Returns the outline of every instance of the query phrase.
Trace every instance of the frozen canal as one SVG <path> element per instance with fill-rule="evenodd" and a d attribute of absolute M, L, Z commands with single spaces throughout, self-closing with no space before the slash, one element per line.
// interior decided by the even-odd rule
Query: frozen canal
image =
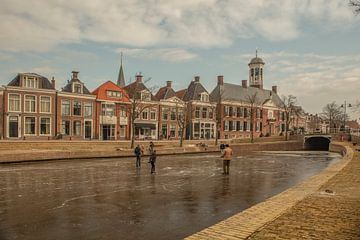
<path fill-rule="evenodd" d="M 147 159 L 143 159 L 141 171 L 135 170 L 135 159 L 111 159 L 45 162 L 9 165 L 0 165 L 0 239 L 55 239 L 59 240 L 78 239 L 180 239 L 228 217 L 264 200 L 317 173 L 341 157 L 337 154 L 324 152 L 263 152 L 234 158 L 231 163 L 229 176 L 222 175 L 222 163 L 218 154 L 200 155 L 186 155 L 159 157 L 157 163 L 157 175 L 151 175 Z"/>

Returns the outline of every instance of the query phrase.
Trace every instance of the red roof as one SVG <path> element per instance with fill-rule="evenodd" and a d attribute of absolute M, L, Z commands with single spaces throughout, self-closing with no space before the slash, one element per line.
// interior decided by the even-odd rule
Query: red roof
<path fill-rule="evenodd" d="M 128 94 L 125 90 L 117 85 L 111 81 L 107 81 L 101 85 L 92 92 L 93 95 L 96 95 L 97 100 L 98 99 L 111 101 L 115 101 L 130 102 Z M 107 92 L 108 90 L 113 91 L 121 92 L 121 98 L 115 97 L 108 97 Z"/>
<path fill-rule="evenodd" d="M 351 128 L 355 129 L 359 129 L 360 128 L 359 123 L 355 120 L 356 121 L 352 120 L 354 121 L 347 121 L 346 124 L 348 126 Z"/>

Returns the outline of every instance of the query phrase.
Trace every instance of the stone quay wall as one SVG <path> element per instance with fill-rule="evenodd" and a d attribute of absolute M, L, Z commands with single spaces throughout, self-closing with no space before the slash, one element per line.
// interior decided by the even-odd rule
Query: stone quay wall
<path fill-rule="evenodd" d="M 17 142 L 19 143 L 14 142 L 12 146 L 10 143 L 11 150 L 1 150 L 1 144 L 0 147 L 0 163 L 11 163 L 31 161 L 67 160 L 74 159 L 116 158 L 129 157 L 134 157 L 133 149 L 123 148 L 129 144 L 127 143 L 108 142 L 107 144 L 103 142 L 53 142 L 50 144 L 47 142 Z M 240 154 L 251 151 L 265 151 L 276 150 L 280 151 L 289 150 L 302 150 L 303 143 L 299 141 L 276 141 L 274 142 L 242 143 L 229 144 L 234 150 L 234 154 Z M 196 143 L 188 142 L 183 147 L 179 147 L 172 142 L 167 143 L 161 142 L 155 142 L 155 145 L 158 155 L 164 155 L 185 154 L 198 153 L 219 152 L 219 146 L 209 145 L 205 147 L 198 146 Z M 146 149 L 148 145 L 148 142 L 142 144 L 145 146 L 145 156 L 147 153 Z M 25 146 L 22 144 L 28 144 Z"/>

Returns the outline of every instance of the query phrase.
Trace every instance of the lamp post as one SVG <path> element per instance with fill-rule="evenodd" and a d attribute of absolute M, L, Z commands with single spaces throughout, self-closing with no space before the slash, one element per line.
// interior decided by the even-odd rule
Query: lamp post
<path fill-rule="evenodd" d="M 341 106 L 343 109 L 344 107 L 344 116 L 343 121 L 344 133 L 346 129 L 345 124 L 346 126 L 346 111 L 347 107 L 351 107 L 353 106 L 349 103 L 347 104 L 345 99 L 344 105 L 343 103 Z"/>

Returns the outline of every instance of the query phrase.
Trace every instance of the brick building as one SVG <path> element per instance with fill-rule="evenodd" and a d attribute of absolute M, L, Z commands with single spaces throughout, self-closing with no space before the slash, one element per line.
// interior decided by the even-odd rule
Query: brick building
<path fill-rule="evenodd" d="M 78 79 L 78 72 L 73 70 L 72 74 L 72 78 L 67 84 L 61 91 L 57 93 L 57 134 L 63 139 L 90 139 L 94 138 L 95 120 L 95 96 L 91 94 L 89 90 L 86 88 L 85 84 Z"/>
<path fill-rule="evenodd" d="M 143 76 L 140 74 L 138 74 L 135 81 L 124 88 L 127 92 L 130 98 L 131 104 L 131 108 L 135 106 L 134 114 L 136 114 L 136 118 L 132 124 L 130 120 L 130 125 L 134 124 L 134 135 L 136 139 L 158 139 L 158 113 L 159 103 L 148 88 L 147 88 L 143 82 Z"/>
<path fill-rule="evenodd" d="M 46 78 L 35 73 L 19 73 L 11 82 L 0 91 L 2 96 L 1 105 L 2 115 L 1 128 L 2 132 L 1 137 L 4 139 L 30 139 L 34 138 L 43 139 L 50 139 L 55 133 L 55 114 L 56 108 L 55 101 L 56 97 L 55 82 L 53 78 L 51 82 Z"/>
<path fill-rule="evenodd" d="M 181 128 L 178 121 L 178 116 L 183 114 L 184 108 L 184 102 L 180 98 L 176 96 L 176 92 L 173 90 L 171 81 L 167 81 L 166 86 L 159 89 L 155 96 L 155 97 L 159 102 L 159 115 L 158 119 L 159 123 L 159 139 L 177 139 L 181 136 L 180 132 Z"/>
<path fill-rule="evenodd" d="M 285 116 L 283 106 L 283 102 L 277 94 L 277 87 L 273 85 L 272 90 L 263 89 L 264 73 L 263 75 L 264 61 L 256 56 L 249 62 L 249 72 L 250 86 L 248 86 L 247 80 L 242 80 L 241 84 L 236 84 L 224 83 L 224 76 L 218 76 L 217 81 L 217 85 L 210 95 L 211 101 L 217 103 L 216 113 L 217 125 L 219 138 L 249 138 L 253 132 L 254 137 L 277 135 L 285 131 Z"/>
<path fill-rule="evenodd" d="M 187 139 L 211 139 L 215 138 L 216 130 L 216 120 L 215 115 L 216 103 L 210 102 L 209 94 L 200 82 L 200 77 L 196 76 L 185 91 L 183 90 L 179 91 L 177 95 L 179 96 L 183 95 L 183 101 L 186 102 L 186 109 L 188 117 L 188 122 L 186 132 Z"/>
<path fill-rule="evenodd" d="M 103 140 L 111 140 L 128 139 L 130 138 L 129 123 L 129 114 L 130 100 L 128 95 L 126 91 L 122 88 L 111 81 L 107 81 L 92 92 L 93 95 L 96 96 L 96 119 L 95 123 L 96 128 L 95 133 L 96 138 Z"/>

